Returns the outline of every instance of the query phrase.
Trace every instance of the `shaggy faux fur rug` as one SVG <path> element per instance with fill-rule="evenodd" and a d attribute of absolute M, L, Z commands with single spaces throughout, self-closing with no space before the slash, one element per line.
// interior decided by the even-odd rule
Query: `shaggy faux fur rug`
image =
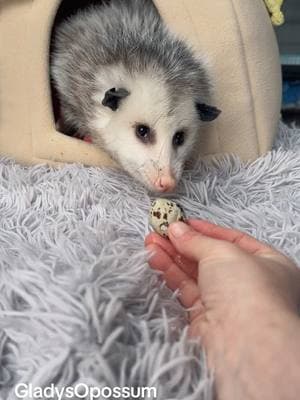
<path fill-rule="evenodd" d="M 186 315 L 173 294 L 160 282 L 158 276 L 147 267 L 147 255 L 143 248 L 143 241 L 148 229 L 148 213 L 151 199 L 145 189 L 126 175 L 98 168 L 87 168 L 77 165 L 68 165 L 59 170 L 41 166 L 26 168 L 3 158 L 0 164 L 0 399 L 15 399 L 15 386 L 19 383 L 31 383 L 33 388 L 72 386 L 82 382 L 99 388 L 110 387 L 156 387 L 158 399 L 206 400 L 211 398 L 211 380 L 206 371 L 204 358 L 198 345 L 186 339 Z M 226 156 L 210 165 L 201 161 L 194 171 L 186 173 L 174 198 L 180 201 L 188 216 L 203 218 L 227 226 L 236 227 L 282 250 L 300 262 L 300 130 L 288 128 L 282 125 L 273 151 L 251 164 L 242 164 L 237 158 Z M 22 398 L 33 398 L 28 393 Z M 84 398 L 73 396 L 65 398 Z"/>

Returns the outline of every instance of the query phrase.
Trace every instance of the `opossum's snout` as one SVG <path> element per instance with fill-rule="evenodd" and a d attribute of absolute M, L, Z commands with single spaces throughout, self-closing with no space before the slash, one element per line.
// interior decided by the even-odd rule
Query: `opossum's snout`
<path fill-rule="evenodd" d="M 172 192 L 175 188 L 177 183 L 176 180 L 173 175 L 170 172 L 166 172 L 164 173 L 153 180 L 153 186 L 155 191 L 163 193 L 166 192 Z"/>
<path fill-rule="evenodd" d="M 142 179 L 146 184 L 150 190 L 161 193 L 174 191 L 178 181 L 181 170 L 181 162 L 177 159 L 177 168 L 175 168 L 174 162 L 176 157 L 177 149 L 183 145 L 185 136 L 184 131 L 176 132 L 171 140 L 171 146 L 168 137 L 160 136 L 153 130 L 148 125 L 138 124 L 135 127 L 135 135 L 139 142 L 143 143 L 143 147 L 140 147 L 139 151 L 136 155 L 136 161 L 138 157 L 137 154 L 141 155 L 140 162 L 143 166 L 139 170 Z"/>

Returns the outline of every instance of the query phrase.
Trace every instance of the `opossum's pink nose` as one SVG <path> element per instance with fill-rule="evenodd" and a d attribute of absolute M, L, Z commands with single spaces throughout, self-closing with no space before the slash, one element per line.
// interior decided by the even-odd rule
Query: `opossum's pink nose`
<path fill-rule="evenodd" d="M 155 184 L 154 184 L 157 191 L 162 192 L 169 192 L 175 189 L 176 185 L 176 180 L 170 175 L 166 175 L 159 177 L 155 182 Z"/>

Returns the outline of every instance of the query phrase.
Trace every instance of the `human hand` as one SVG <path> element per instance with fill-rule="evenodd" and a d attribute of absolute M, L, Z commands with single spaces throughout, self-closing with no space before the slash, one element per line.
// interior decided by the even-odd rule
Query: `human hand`
<path fill-rule="evenodd" d="M 183 305 L 190 310 L 190 334 L 194 337 L 200 337 L 207 352 L 210 366 L 217 368 L 221 361 L 233 368 L 238 368 L 246 343 L 255 339 L 260 330 L 267 326 L 286 320 L 286 316 L 292 314 L 296 315 L 300 300 L 300 271 L 291 260 L 279 252 L 247 235 L 235 230 L 220 227 L 205 221 L 189 220 L 188 224 L 176 223 L 169 227 L 169 241 L 154 233 L 149 234 L 145 241 L 146 246 L 154 254 L 150 260 L 151 267 L 160 271 L 168 286 L 174 290 L 179 290 L 179 298 Z M 185 232 L 178 235 L 178 228 L 185 228 Z"/>
<path fill-rule="evenodd" d="M 189 220 L 189 225 L 181 223 L 172 224 L 169 229 L 170 241 L 165 239 L 154 233 L 149 234 L 145 241 L 146 247 L 155 253 L 150 262 L 151 267 L 162 272 L 168 286 L 174 290 L 179 289 L 179 298 L 183 305 L 192 309 L 190 313 L 192 334 L 201 335 L 205 334 L 207 319 L 209 312 L 209 320 L 221 323 L 223 319 L 238 318 L 235 308 L 239 304 L 240 311 L 246 312 L 260 308 L 264 304 L 272 309 L 280 305 L 296 312 L 300 302 L 300 271 L 291 260 L 269 246 L 261 243 L 248 235 L 238 231 L 221 227 L 205 221 Z M 176 227 L 186 228 L 186 232 L 177 237 Z"/>

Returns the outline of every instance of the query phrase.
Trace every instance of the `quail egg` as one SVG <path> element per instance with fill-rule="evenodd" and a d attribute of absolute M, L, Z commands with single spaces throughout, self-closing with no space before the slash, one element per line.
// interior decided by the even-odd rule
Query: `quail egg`
<path fill-rule="evenodd" d="M 164 237 L 168 237 L 167 231 L 170 224 L 174 222 L 181 221 L 185 221 L 185 217 L 184 212 L 181 206 L 174 202 L 168 199 L 158 198 L 153 201 L 151 205 L 149 216 L 149 222 L 154 231 Z"/>

